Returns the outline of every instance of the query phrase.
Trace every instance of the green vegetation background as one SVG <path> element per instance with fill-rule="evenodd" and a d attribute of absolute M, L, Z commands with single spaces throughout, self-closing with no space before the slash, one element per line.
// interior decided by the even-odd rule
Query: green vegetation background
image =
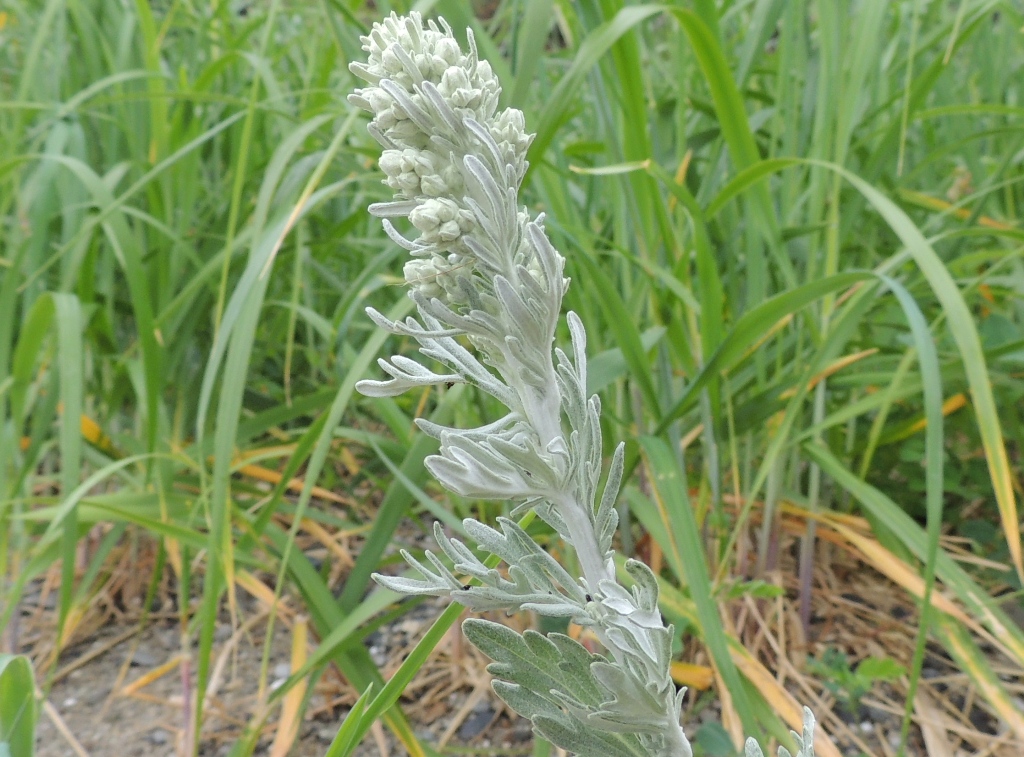
<path fill-rule="evenodd" d="M 716 607 L 733 585 L 762 569 L 781 505 L 866 515 L 876 540 L 932 587 L 934 578 L 1024 665 L 1024 636 L 991 597 L 1022 585 L 1019 512 L 1024 395 L 1024 11 L 1017 2 L 753 1 L 670 5 L 509 0 L 476 8 L 453 0 L 427 4 L 459 30 L 469 27 L 504 84 L 503 102 L 524 110 L 536 137 L 522 201 L 546 217 L 573 279 L 566 303 L 585 320 L 610 442 L 626 438 L 635 475 L 623 498 L 624 521 L 651 533 L 665 557 L 665 612 L 687 643 L 705 643 L 745 725 L 781 736 L 780 708 L 738 672 Z M 206 685 L 218 610 L 231 606 L 238 577 L 247 571 L 276 575 L 275 589 L 300 595 L 321 644 L 304 673 L 334 662 L 360 690 L 383 683 L 360 641 L 370 630 L 402 613 L 383 592 L 368 595 L 370 573 L 392 560 L 396 527 L 410 512 L 441 519 L 456 530 L 465 514 L 495 517 L 503 507 L 438 496 L 420 464 L 434 443 L 413 431 L 417 414 L 472 424 L 494 413 L 484 398 L 449 391 L 385 400 L 360 398 L 351 389 L 384 351 L 409 349 L 373 327 L 363 307 L 402 314 L 401 254 L 364 210 L 385 195 L 362 119 L 344 100 L 355 84 L 345 66 L 362 55 L 358 38 L 390 3 L 73 0 L 8 0 L 0 11 L 0 472 L 0 629 L 7 629 L 24 589 L 47 570 L 61 570 L 59 620 L 65 639 L 107 576 L 105 561 L 126 535 L 146 532 L 161 545 L 152 585 L 166 566 L 200 603 L 181 625 L 196 640 L 199 692 Z M 934 610 L 923 616 L 912 686 L 927 636 L 942 644 L 969 671 L 993 709 L 1024 733 L 1009 695 L 963 627 Z M 328 573 L 292 545 L 302 516 L 334 528 L 367 529 L 359 558 L 336 597 Z M 428 753 L 393 703 L 397 681 L 351 722 L 353 736 L 378 714 L 415 755 Z M 937 545 L 941 527 L 1010 570 L 965 570 Z M 69 556 L 96 523 L 108 524 L 83 570 Z M 313 493 L 314 484 L 345 500 L 382 492 L 362 509 L 331 506 Z M 270 491 L 238 470 L 247 463 L 282 474 Z M 748 561 L 737 547 L 747 533 L 760 548 Z M 815 553 L 805 546 L 801 566 L 807 587 Z M 429 649 L 431 636 L 403 670 L 411 675 Z M 301 493 L 286 487 L 301 472 Z"/>

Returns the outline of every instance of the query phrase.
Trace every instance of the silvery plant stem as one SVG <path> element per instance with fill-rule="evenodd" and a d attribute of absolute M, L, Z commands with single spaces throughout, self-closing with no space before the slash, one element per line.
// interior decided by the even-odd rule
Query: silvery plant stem
<path fill-rule="evenodd" d="M 361 39 L 368 59 L 349 68 L 369 85 L 352 93 L 349 101 L 372 114 L 368 130 L 383 148 L 379 164 L 394 199 L 369 206 L 393 241 L 411 253 L 403 271 L 418 316 L 393 322 L 371 307 L 369 315 L 381 328 L 416 341 L 427 364 L 399 355 L 378 362 L 388 379 L 360 381 L 356 388 L 368 396 L 392 396 L 420 386 L 469 383 L 507 407 L 504 417 L 475 429 L 450 428 L 420 419 L 419 428 L 440 442 L 439 452 L 425 460 L 429 470 L 446 489 L 469 498 L 512 501 L 512 517 L 532 509 L 575 551 L 583 576 L 573 576 L 510 518 L 498 518 L 497 529 L 468 518 L 463 524 L 477 551 L 435 529 L 435 536 L 447 562 L 429 551 L 422 562 L 404 551 L 412 576 L 374 576 L 380 585 L 407 594 L 449 596 L 474 611 L 530 611 L 564 619 L 591 630 L 607 651 L 596 655 L 565 634 L 517 633 L 502 625 L 472 617 L 462 625 L 467 638 L 490 657 L 494 691 L 550 742 L 582 757 L 691 757 L 692 751 L 679 721 L 683 696 L 670 677 L 673 631 L 659 615 L 657 578 L 643 562 L 626 560 L 630 589 L 617 582 L 612 541 L 617 525 L 616 501 L 624 469 L 623 445 L 617 446 L 605 477 L 599 397 L 587 395 L 586 331 L 580 319 L 572 312 L 565 317 L 572 343 L 567 351 L 554 345 L 563 296 L 570 282 L 563 277 L 564 260 L 545 235 L 543 216 L 532 217 L 517 200 L 531 140 L 521 111 L 498 108 L 500 86 L 488 63 L 479 59 L 471 31 L 464 51 L 443 20 L 425 22 L 417 12 L 404 17 L 392 14 Z M 498 556 L 506 565 L 505 573 L 487 566 L 477 552 Z M 751 741 L 748 756 L 761 754 Z"/>

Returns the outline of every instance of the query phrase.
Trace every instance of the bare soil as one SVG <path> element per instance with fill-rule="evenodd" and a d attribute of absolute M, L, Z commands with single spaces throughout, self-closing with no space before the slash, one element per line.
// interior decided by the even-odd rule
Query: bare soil
<path fill-rule="evenodd" d="M 57 575 L 46 575 L 23 600 L 18 631 L 19 649 L 33 657 L 47 694 L 38 734 L 38 757 L 182 757 L 189 726 L 185 715 L 194 694 L 196 648 L 183 644 L 174 588 L 168 569 L 153 611 L 145 618 L 140 603 L 152 571 L 151 555 L 135 553 L 126 573 L 121 559 L 103 591 L 76 622 L 71 642 L 51 665 L 56 628 L 53 609 Z M 830 648 L 844 652 L 853 664 L 867 656 L 890 657 L 909 667 L 917 626 L 917 608 L 901 588 L 844 552 L 827 550 L 816 573 L 810 635 L 805 637 L 797 617 L 797 587 L 790 545 L 786 544 L 781 569 L 772 578 L 786 593 L 772 600 L 738 599 L 729 615 L 735 631 L 747 647 L 799 701 L 807 704 L 844 755 L 895 756 L 907 681 L 880 682 L 856 704 L 841 700 L 807 673 L 807 660 Z M 453 754 L 530 754 L 530 725 L 507 711 L 490 690 L 485 659 L 454 630 L 447 635 L 407 691 L 400 705 L 419 736 Z M 225 757 L 260 709 L 260 691 L 270 691 L 288 676 L 296 627 L 302 623 L 297 599 L 285 596 L 275 613 L 272 643 L 266 645 L 270 603 L 239 589 L 235 620 L 225 611 L 216 630 L 210 695 L 207 700 L 200 755 Z M 967 675 L 937 646 L 929 648 L 914 717 L 932 722 L 928 728 L 913 726 L 907 754 L 917 757 L 1020 757 L 1024 747 L 975 692 Z M 316 683 L 289 756 L 323 757 L 357 694 L 333 666 Z M 440 600 L 422 604 L 365 639 L 365 645 L 387 679 L 446 605 Z M 697 689 L 688 698 L 684 720 L 691 735 L 722 720 L 720 696 Z M 993 648 L 983 645 L 993 668 L 1024 710 L 1024 675 Z M 358 757 L 408 754 L 379 723 L 359 747 Z M 282 709 L 276 705 L 265 719 L 256 755 L 271 755 Z M 706 666 L 706 656 L 693 644 L 685 661 Z M 504 623 L 530 622 L 511 617 Z"/>

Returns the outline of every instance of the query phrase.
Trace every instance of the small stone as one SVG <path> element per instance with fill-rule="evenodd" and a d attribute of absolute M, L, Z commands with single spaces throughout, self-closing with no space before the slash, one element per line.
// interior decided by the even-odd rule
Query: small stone
<path fill-rule="evenodd" d="M 283 679 L 288 677 L 291 672 L 290 664 L 282 662 L 274 666 L 273 675 L 277 678 Z"/>
<path fill-rule="evenodd" d="M 62 702 L 62 707 L 66 709 L 70 709 L 78 704 L 77 698 L 73 697 L 68 697 Z"/>
<path fill-rule="evenodd" d="M 992 723 L 992 719 L 984 709 L 975 706 L 971 711 L 968 717 L 971 724 L 978 730 L 982 732 L 991 732 Z"/>
<path fill-rule="evenodd" d="M 371 658 L 378 667 L 383 667 L 388 660 L 386 647 L 375 645 L 370 647 L 369 651 Z"/>
<path fill-rule="evenodd" d="M 513 737 L 516 742 L 525 742 L 530 740 L 533 735 L 532 723 L 524 718 L 518 718 L 514 724 L 512 733 Z"/>
<path fill-rule="evenodd" d="M 897 620 L 902 620 L 911 615 L 911 611 L 900 605 L 895 605 L 890 610 L 890 615 Z"/>
<path fill-rule="evenodd" d="M 337 729 L 328 727 L 318 728 L 315 735 L 318 740 L 324 743 L 331 743 L 336 735 Z"/>
<path fill-rule="evenodd" d="M 159 728 L 153 730 L 148 734 L 147 739 L 153 744 L 157 746 L 165 744 L 169 741 L 170 735 L 164 730 Z"/>
<path fill-rule="evenodd" d="M 878 708 L 867 705 L 862 708 L 868 720 L 876 724 L 889 722 L 894 720 L 892 715 L 886 711 Z"/>
<path fill-rule="evenodd" d="M 863 734 L 868 734 L 872 733 L 874 729 L 874 725 L 870 722 L 865 720 L 859 723 L 859 728 Z"/>
<path fill-rule="evenodd" d="M 474 712 L 463 722 L 458 731 L 458 737 L 466 742 L 474 738 L 484 731 L 490 723 L 494 716 L 494 712 L 489 703 L 484 702 L 485 708 L 481 709 L 474 708 Z"/>
<path fill-rule="evenodd" d="M 156 655 L 144 649 L 137 649 L 134 654 L 131 661 L 131 666 L 146 667 L 152 667 L 156 665 L 158 661 Z"/>

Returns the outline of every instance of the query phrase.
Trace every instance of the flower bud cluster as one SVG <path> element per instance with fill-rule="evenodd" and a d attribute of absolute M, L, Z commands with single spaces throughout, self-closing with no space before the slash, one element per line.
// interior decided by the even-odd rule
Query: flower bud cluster
<path fill-rule="evenodd" d="M 516 167 L 518 180 L 522 180 L 522 175 L 525 170 L 525 156 L 534 136 L 526 131 L 524 114 L 520 110 L 513 108 L 508 108 L 499 113 L 489 125 L 490 134 L 497 144 L 503 160 L 508 164 Z"/>
<path fill-rule="evenodd" d="M 430 81 L 449 94 L 457 93 L 462 107 L 475 110 L 466 114 L 481 120 L 488 118 L 496 108 L 500 85 L 487 62 L 478 60 L 474 44 L 467 55 L 463 52 L 450 27 L 442 19 L 441 28 L 432 20 L 424 27 L 421 14 L 414 12 L 402 18 L 393 12 L 389 18 L 374 24 L 370 34 L 362 38 L 363 50 L 369 54 L 366 63 L 355 63 L 352 68 L 366 81 L 376 84 L 385 79 L 392 80 L 409 92 L 424 81 Z M 375 96 L 372 87 L 356 93 L 369 98 Z M 373 108 L 377 112 L 384 110 L 376 103 Z M 398 112 L 399 121 L 409 117 Z"/>
<path fill-rule="evenodd" d="M 378 164 L 386 177 L 384 182 L 395 194 L 395 202 L 375 204 L 370 211 L 385 217 L 407 216 L 420 236 L 403 242 L 414 256 L 425 262 L 405 268 L 412 291 L 448 304 L 463 305 L 461 279 L 473 275 L 476 261 L 465 238 L 481 224 L 469 202 L 464 160 L 467 155 L 482 155 L 487 171 L 502 185 L 517 191 L 526 169 L 525 155 L 533 136 L 526 133 L 523 113 L 511 108 L 498 113 L 499 82 L 487 61 L 479 60 L 471 31 L 469 53 L 464 53 L 447 23 L 426 22 L 415 12 L 404 18 L 393 15 L 374 26 L 362 40 L 368 62 L 351 64 L 351 71 L 371 84 L 350 96 L 351 102 L 373 114 L 370 132 L 385 149 Z M 479 128 L 465 129 L 468 122 Z"/>
<path fill-rule="evenodd" d="M 465 233 L 474 229 L 474 220 L 471 212 L 461 207 L 454 200 L 447 198 L 428 199 L 415 207 L 410 213 L 409 218 L 414 227 L 421 231 L 421 241 L 428 244 L 455 242 Z"/>
<path fill-rule="evenodd" d="M 407 261 L 403 269 L 404 279 L 408 282 L 415 282 L 414 286 L 420 294 L 428 300 L 433 299 L 440 300 L 446 298 L 446 288 L 451 288 L 452 284 L 450 280 L 452 267 L 439 257 L 413 258 Z"/>
<path fill-rule="evenodd" d="M 461 176 L 450 163 L 439 158 L 434 152 L 410 148 L 385 150 L 379 162 L 379 166 L 386 176 L 385 183 L 398 195 L 408 198 L 414 198 L 419 196 L 436 197 L 459 195 L 463 188 Z"/>

